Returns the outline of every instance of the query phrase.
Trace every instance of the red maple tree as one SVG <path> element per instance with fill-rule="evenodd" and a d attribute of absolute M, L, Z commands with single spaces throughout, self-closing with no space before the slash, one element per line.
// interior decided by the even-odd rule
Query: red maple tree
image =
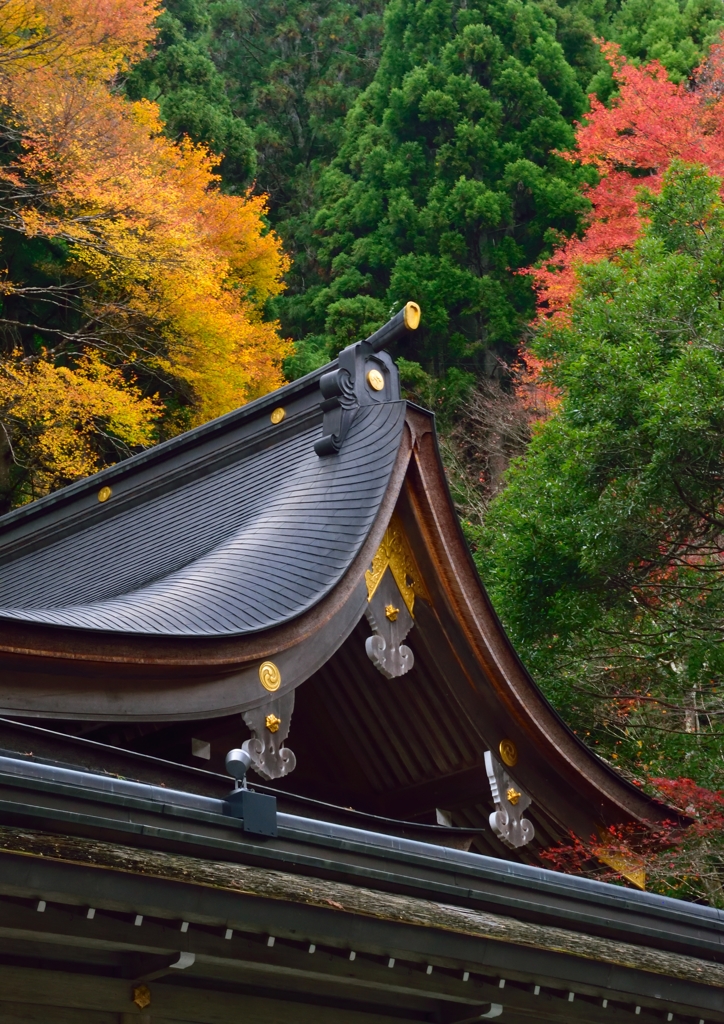
<path fill-rule="evenodd" d="M 572 834 L 565 842 L 541 852 L 541 858 L 554 870 L 619 883 L 625 878 L 640 887 L 644 878 L 646 888 L 668 895 L 724 907 L 724 888 L 721 867 L 724 850 L 724 790 L 712 791 L 700 786 L 689 778 L 650 778 L 646 781 L 653 790 L 672 810 L 671 818 L 662 822 L 640 823 L 609 827 L 585 841 Z"/>
<path fill-rule="evenodd" d="M 575 148 L 564 156 L 597 167 L 599 182 L 585 190 L 592 206 L 584 234 L 563 242 L 545 264 L 531 271 L 538 296 L 540 318 L 567 318 L 577 286 L 577 266 L 612 257 L 616 252 L 630 248 L 641 233 L 642 217 L 635 198 L 642 185 L 656 194 L 661 187 L 662 176 L 673 160 L 702 164 L 715 174 L 724 174 L 724 36 L 689 82 L 676 85 L 669 80 L 663 66 L 655 61 L 639 68 L 626 61 L 615 43 L 602 44 L 602 52 L 611 66 L 619 91 L 608 108 L 592 95 L 590 114 L 577 127 Z"/>

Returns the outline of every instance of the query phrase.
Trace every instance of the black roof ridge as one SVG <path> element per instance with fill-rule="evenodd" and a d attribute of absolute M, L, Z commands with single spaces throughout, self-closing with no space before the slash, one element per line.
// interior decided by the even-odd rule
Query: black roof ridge
<path fill-rule="evenodd" d="M 282 397 L 295 397 L 318 386 L 319 378 L 338 364 L 336 359 L 300 378 L 290 382 L 231 411 L 111 465 L 42 497 L 27 503 L 0 516 L 0 530 L 43 514 L 49 509 L 72 500 L 105 484 L 134 472 L 139 467 L 147 468 L 158 462 L 180 453 L 257 417 L 271 405 L 276 405 Z"/>

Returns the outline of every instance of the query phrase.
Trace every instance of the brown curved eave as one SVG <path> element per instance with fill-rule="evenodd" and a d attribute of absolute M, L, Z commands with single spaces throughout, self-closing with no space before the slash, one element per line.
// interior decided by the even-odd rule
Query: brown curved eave
<path fill-rule="evenodd" d="M 454 616 L 464 631 L 469 646 L 510 721 L 514 723 L 523 742 L 518 745 L 523 750 L 528 743 L 580 795 L 601 811 L 606 821 L 661 820 L 674 816 L 673 811 L 639 791 L 602 762 L 559 718 L 525 669 L 496 614 L 479 578 L 457 519 L 437 447 L 431 419 L 411 408 L 407 416 L 415 438 L 413 456 L 407 476 L 405 492 L 425 549 Z"/>
<path fill-rule="evenodd" d="M 212 639 L 150 637 L 110 634 L 0 621 L 0 669 L 49 670 L 61 675 L 81 672 L 90 675 L 103 671 L 107 680 L 129 675 L 153 678 L 171 677 L 202 678 L 211 671 L 217 679 L 221 675 L 232 674 L 245 665 L 291 648 L 311 638 L 338 613 L 358 585 L 381 542 L 404 481 L 412 449 L 411 429 L 408 424 L 404 432 L 387 491 L 368 537 L 339 584 L 319 604 L 297 619 L 266 632 L 245 637 Z"/>

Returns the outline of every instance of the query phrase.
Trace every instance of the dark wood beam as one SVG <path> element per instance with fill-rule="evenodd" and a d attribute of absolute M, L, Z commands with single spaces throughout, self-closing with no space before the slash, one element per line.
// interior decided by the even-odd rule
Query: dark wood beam
<path fill-rule="evenodd" d="M 662 1024 L 662 1011 L 641 1007 L 638 1014 L 632 1004 L 612 1003 L 603 1008 L 602 1001 L 578 996 L 571 1002 L 566 992 L 539 991 L 537 995 L 533 986 L 498 989 L 489 986 L 477 993 L 479 1001 L 465 1008 L 451 1008 L 440 1014 L 391 1005 L 380 999 L 363 1007 L 356 1001 L 339 1001 L 328 991 L 318 1003 L 306 995 L 299 1001 L 278 989 L 273 993 L 258 994 L 252 991 L 229 991 L 229 983 L 216 989 L 205 976 L 202 986 L 181 983 L 170 985 L 162 981 L 149 983 L 152 1001 L 146 1012 L 153 1023 L 187 1021 L 197 1024 L 229 1024 L 240 1019 L 251 1019 L 262 1024 L 283 1024 L 291 1019 L 297 1024 L 337 1024 L 341 1018 L 347 1024 L 398 1024 L 403 1020 L 425 1022 L 435 1018 L 450 1024 L 470 1020 L 471 1014 L 488 1012 L 492 1005 L 503 1006 L 503 1022 L 517 1018 L 563 1024 Z M 107 1024 L 100 1014 L 129 1014 L 128 1023 L 144 1024 L 144 1019 L 132 1002 L 133 987 L 125 980 L 62 971 L 0 965 L 0 1019 L 6 1024 L 10 1019 L 4 1008 L 8 1002 L 21 1021 L 38 1020 L 43 1024 L 65 1024 L 64 1010 L 91 1012 L 88 1024 Z M 690 1017 L 676 1014 L 677 1024 L 694 1024 Z M 37 1017 L 28 1015 L 28 1007 L 36 1008 Z M 394 1016 L 384 1013 L 388 1007 Z"/>
<path fill-rule="evenodd" d="M 485 979 L 472 975 L 466 983 L 462 981 L 462 972 L 436 966 L 430 975 L 426 973 L 427 964 L 396 960 L 393 970 L 388 967 L 389 958 L 360 951 L 350 961 L 349 951 L 320 946 L 309 954 L 309 943 L 287 941 L 275 937 L 274 946 L 268 946 L 268 937 L 234 931 L 227 941 L 224 927 L 214 931 L 192 925 L 186 933 L 179 933 L 179 923 L 146 918 L 138 928 L 130 916 L 126 919 L 97 910 L 92 920 L 88 920 L 84 908 L 48 906 L 41 915 L 30 905 L 0 900 L 0 938 L 6 951 L 15 940 L 38 943 L 37 955 L 51 958 L 56 959 L 69 944 L 76 948 L 114 952 L 122 956 L 124 965 L 129 954 L 139 953 L 139 960 L 126 976 L 133 977 L 142 974 L 140 959 L 148 960 L 148 971 L 158 968 L 157 959 L 170 960 L 167 950 L 175 946 L 194 953 L 197 959 L 189 975 L 207 974 L 237 978 L 245 971 L 271 987 L 288 985 L 292 987 L 303 981 L 341 993 L 350 988 L 382 993 L 382 997 L 403 996 L 422 1004 L 422 1000 L 450 1002 L 463 1008 L 484 998 L 477 990 Z M 498 980 L 494 977 L 489 980 L 493 990 Z"/>
<path fill-rule="evenodd" d="M 465 769 L 408 787 L 389 790 L 376 798 L 374 809 L 376 813 L 399 818 L 414 818 L 441 808 L 450 810 L 474 803 L 490 804 L 492 811 L 493 807 L 490 795 L 490 789 L 484 764 L 481 762 Z"/>
<path fill-rule="evenodd" d="M 429 1014 L 414 1012 L 388 1017 L 380 1006 L 370 1006 L 367 1011 L 349 1006 L 331 1006 L 307 1001 L 291 1003 L 287 1000 L 224 991 L 158 981 L 150 983 L 151 999 L 148 1013 L 155 1024 L 160 1020 L 191 1022 L 195 1024 L 228 1024 L 240 1020 L 252 1020 L 257 1024 L 283 1024 L 291 1019 L 297 1024 L 338 1024 L 341 1018 L 348 1024 L 400 1024 L 401 1020 L 429 1022 Z M 127 981 L 116 978 L 0 965 L 0 1008 L 3 1001 L 38 1006 L 73 1008 L 120 1014 L 132 1014 L 137 1021 L 140 1015 L 132 999 L 132 988 Z"/>
<path fill-rule="evenodd" d="M 500 978 L 435 966 L 429 975 L 425 964 L 396 959 L 391 968 L 387 958 L 358 952 L 352 962 L 346 950 L 318 948 L 311 954 L 306 944 L 277 938 L 270 948 L 266 937 L 234 933 L 230 940 L 205 928 L 191 927 L 183 934 L 185 948 L 195 953 L 196 961 L 183 977 L 173 977 L 176 986 L 202 984 L 213 1002 L 217 988 L 244 987 L 247 995 L 274 1000 L 283 994 L 286 1000 L 318 1001 L 388 1010 L 422 1020 L 433 1012 L 448 1024 L 467 1020 L 475 1010 L 496 1003 L 505 1007 L 507 1013 L 530 1014 L 530 1020 L 585 1024 L 610 1024 L 611 1020 L 635 1024 L 661 1024 L 661 1009 L 680 1011 L 681 1007 L 662 1002 L 654 1014 L 643 1004 L 638 1014 L 634 998 L 610 995 L 608 1007 L 589 985 L 588 992 L 561 986 L 561 982 L 543 977 L 526 982 Z M 79 908 L 47 908 L 42 914 L 19 902 L 3 901 L 0 907 L 0 936 L 18 943 L 0 945 L 0 960 L 7 957 L 7 950 L 22 947 L 27 961 L 30 945 L 39 964 L 45 961 L 49 975 L 83 973 L 82 948 L 88 949 L 88 971 L 99 971 L 98 951 L 115 952 L 120 964 L 128 964 L 128 951 L 135 946 L 150 963 L 180 939 L 177 924 L 148 919 L 139 927 L 119 917 L 98 913 L 89 921 Z M 71 970 L 63 970 L 62 960 L 69 945 L 73 947 Z M 724 1020 L 724 1014 L 707 1014 L 706 1021 Z M 112 961 L 108 961 L 106 971 L 113 970 Z"/>
<path fill-rule="evenodd" d="M 0 1010 L 3 1024 L 126 1024 L 125 1016 L 115 1012 L 107 1013 L 102 1011 L 86 1010 L 79 1008 L 68 1008 L 37 1005 L 0 1000 Z M 140 1012 L 132 1016 L 128 1015 L 128 1024 L 145 1024 Z"/>

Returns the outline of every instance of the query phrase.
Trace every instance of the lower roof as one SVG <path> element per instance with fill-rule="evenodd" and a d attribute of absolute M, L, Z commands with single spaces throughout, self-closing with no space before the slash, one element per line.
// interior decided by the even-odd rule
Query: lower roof
<path fill-rule="evenodd" d="M 724 1022 L 724 919 L 718 910 L 531 867 L 288 814 L 280 815 L 277 838 L 248 834 L 241 820 L 227 817 L 224 800 L 0 755 L 0 982 L 0 1017 L 9 998 L 19 1003 L 7 1018 L 56 1024 L 55 1008 L 74 1007 L 80 1021 L 86 1011 L 131 1011 L 132 978 L 148 975 L 154 1015 L 204 1024 L 230 1024 L 246 1011 L 265 1024 L 284 1016 L 299 1021 L 393 1024 L 394 1020 L 459 1022 L 497 1015 L 506 1024 L 537 1020 L 601 1024 L 607 1019 L 642 1024 L 666 1020 Z M 183 974 L 167 968 L 184 953 Z M 32 1006 L 45 1006 L 43 1019 L 33 1015 Z"/>

